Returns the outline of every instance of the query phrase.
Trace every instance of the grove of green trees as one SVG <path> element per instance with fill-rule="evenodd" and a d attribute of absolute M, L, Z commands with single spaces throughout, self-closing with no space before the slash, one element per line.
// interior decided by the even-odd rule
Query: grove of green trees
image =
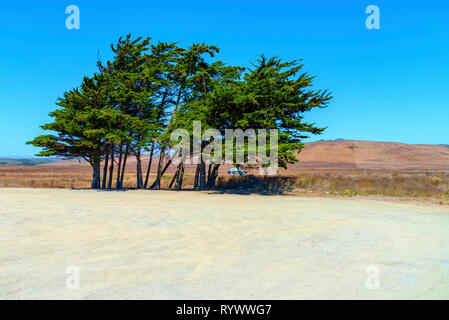
<path fill-rule="evenodd" d="M 184 173 L 184 163 L 174 164 L 169 155 L 173 147 L 169 134 L 175 129 L 182 128 L 193 134 L 192 121 L 201 121 L 202 130 L 214 128 L 224 135 L 225 129 L 278 129 L 278 156 L 279 166 L 284 167 L 299 160 L 296 155 L 303 147 L 302 141 L 309 134 L 319 134 L 325 129 L 305 121 L 303 114 L 312 108 L 326 108 L 332 96 L 325 90 L 314 90 L 311 85 L 314 77 L 302 72 L 301 60 L 284 61 L 276 57 L 268 58 L 262 55 L 250 67 L 230 66 L 214 58 L 220 50 L 212 45 L 199 44 L 183 47 L 176 43 L 159 42 L 153 44 L 150 38 L 133 38 L 128 34 L 111 47 L 115 57 L 105 63 L 98 61 L 98 72 L 90 77 L 85 76 L 79 86 L 66 92 L 57 100 L 58 109 L 50 113 L 54 121 L 41 127 L 51 133 L 39 136 L 26 143 L 43 148 L 38 156 L 57 156 L 69 159 L 84 159 L 92 166 L 92 188 L 99 189 L 123 188 L 126 164 L 131 156 L 137 161 L 137 178 L 135 184 L 136 189 L 161 189 L 161 179 L 170 165 L 176 165 L 176 172 L 171 185 L 181 190 Z M 213 189 L 221 163 L 207 163 L 202 160 L 196 165 L 194 189 Z M 150 174 L 152 161 L 157 161 L 155 179 Z M 149 155 L 148 163 L 142 163 L 142 155 Z M 205 148 L 208 141 L 200 141 L 201 148 Z"/>

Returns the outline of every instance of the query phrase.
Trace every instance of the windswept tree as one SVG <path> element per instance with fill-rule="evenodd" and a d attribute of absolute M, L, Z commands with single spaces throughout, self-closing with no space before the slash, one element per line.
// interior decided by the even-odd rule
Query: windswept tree
<path fill-rule="evenodd" d="M 167 119 L 170 113 L 170 108 L 173 104 L 173 97 L 176 91 L 176 85 L 174 79 L 175 75 L 174 68 L 184 50 L 175 43 L 158 42 L 160 43 L 151 46 L 151 52 L 148 56 L 146 62 L 146 67 L 144 71 L 146 78 L 152 80 L 153 93 L 152 102 L 154 105 L 154 117 L 150 120 L 153 125 L 153 130 L 149 133 L 151 141 L 149 149 L 150 154 L 143 188 L 147 188 L 149 180 L 152 163 L 155 150 L 163 145 L 160 138 L 167 129 Z"/>
<path fill-rule="evenodd" d="M 223 104 L 235 98 L 225 88 L 235 87 L 238 83 L 243 68 L 240 67 L 228 66 L 219 60 L 210 64 L 203 64 L 196 74 L 189 80 L 193 89 L 192 94 L 186 102 L 179 110 L 173 123 L 169 131 L 180 128 L 187 130 L 191 137 L 191 147 L 196 143 L 200 143 L 200 154 L 194 154 L 194 150 L 191 148 L 189 154 L 190 158 L 198 158 L 198 163 L 196 167 L 194 181 L 194 189 L 202 190 L 215 185 L 215 180 L 218 174 L 218 169 L 221 163 L 210 161 L 204 161 L 201 152 L 208 142 L 220 137 L 209 137 L 212 139 L 197 141 L 193 142 L 194 136 L 194 121 L 199 121 L 201 124 L 201 131 L 195 134 L 202 136 L 209 129 L 220 129 L 225 127 L 227 119 L 225 119 L 219 114 L 214 112 L 217 108 L 218 104 Z M 184 164 L 180 163 L 173 179 L 177 180 L 176 189 L 182 188 L 182 179 L 184 172 Z M 225 140 L 220 139 L 222 143 Z M 224 138 L 224 130 L 222 134 Z"/>
<path fill-rule="evenodd" d="M 169 141 L 171 131 L 174 127 L 173 125 L 178 113 L 179 109 L 193 99 L 198 95 L 198 75 L 210 66 L 206 58 L 213 58 L 218 51 L 218 47 L 202 44 L 194 44 L 187 49 L 180 50 L 176 58 L 174 66 L 172 70 L 173 73 L 171 78 L 174 90 L 170 108 L 170 115 L 166 123 L 166 129 L 159 138 L 161 148 L 157 170 L 156 180 L 151 186 L 152 189 L 160 189 L 160 183 L 162 177 L 172 161 L 168 159 L 164 166 L 165 151 L 170 146 Z M 205 79 L 201 83 L 201 88 L 203 88 Z"/>
<path fill-rule="evenodd" d="M 304 113 L 316 108 L 326 108 L 332 97 L 327 90 L 313 90 L 313 76 L 301 71 L 302 67 L 301 60 L 287 61 L 285 62 L 275 56 L 269 59 L 262 55 L 245 74 L 242 81 L 237 84 L 237 88 L 229 88 L 230 92 L 235 98 L 225 103 L 217 103 L 213 111 L 215 116 L 223 117 L 224 128 L 259 129 L 277 129 L 279 134 L 278 156 L 279 166 L 286 168 L 288 164 L 292 164 L 298 161 L 296 154 L 301 151 L 304 145 L 302 141 L 310 134 L 320 134 L 326 129 L 304 120 Z M 266 139 L 270 139 L 269 133 Z M 224 95 L 229 97 L 229 93 Z"/>
<path fill-rule="evenodd" d="M 147 70 L 147 66 L 149 45 L 151 38 L 139 38 L 132 40 L 130 34 L 124 38 L 120 38 L 115 47 L 111 44 L 111 48 L 115 55 L 114 59 L 105 66 L 99 64 L 101 70 L 108 75 L 111 83 L 111 90 L 109 94 L 111 106 L 122 113 L 132 117 L 132 121 L 128 125 L 126 129 L 128 132 L 127 139 L 118 141 L 122 149 L 125 144 L 125 160 L 130 152 L 134 155 L 137 161 L 137 180 L 136 187 L 139 189 L 143 187 L 143 181 L 141 155 L 152 138 L 151 133 L 154 129 L 157 112 L 156 107 L 153 103 L 153 97 L 156 90 L 153 84 L 155 80 Z M 126 161 L 118 167 L 123 166 L 121 174 L 123 180 Z M 120 181 L 120 188 L 123 182 Z"/>
<path fill-rule="evenodd" d="M 92 167 L 93 171 L 92 188 L 100 188 L 100 164 L 105 154 L 105 146 L 107 142 L 109 133 L 107 124 L 108 120 L 104 110 L 107 105 L 107 95 L 108 89 L 107 80 L 101 75 L 96 74 L 93 78 L 84 77 L 83 82 L 79 89 L 75 89 L 65 93 L 56 104 L 62 108 L 50 113 L 50 116 L 54 118 L 53 122 L 43 125 L 42 129 L 54 131 L 56 134 L 42 135 L 26 143 L 44 148 L 37 156 L 60 156 L 67 159 L 78 158 L 82 158 L 88 162 Z"/>
<path fill-rule="evenodd" d="M 275 57 L 268 59 L 263 55 L 240 77 L 243 68 L 227 67 L 220 64 L 213 65 L 199 73 L 195 78 L 197 87 L 193 98 L 181 109 L 176 124 L 178 128 L 185 128 L 193 135 L 192 123 L 196 120 L 201 121 L 202 134 L 206 129 L 213 128 L 217 129 L 220 134 L 201 141 L 201 151 L 214 140 L 220 141 L 223 145 L 220 149 L 225 152 L 226 129 L 241 129 L 241 133 L 247 130 L 266 130 L 266 145 L 258 145 L 257 139 L 254 153 L 266 155 L 270 154 L 270 128 L 278 131 L 278 145 L 276 150 L 278 157 L 278 165 L 286 169 L 288 165 L 298 161 L 297 155 L 302 149 L 304 145 L 302 141 L 310 134 L 320 134 L 325 129 L 304 121 L 304 113 L 316 108 L 326 108 L 331 98 L 330 94 L 325 90 L 316 90 L 312 88 L 313 77 L 300 71 L 303 66 L 299 60 L 284 62 L 280 59 Z M 209 161 L 207 171 L 205 162 L 201 161 L 197 166 L 195 176 L 194 189 L 213 189 L 221 163 Z M 243 147 L 237 145 L 237 140 L 232 141 L 232 158 L 224 159 L 229 163 L 235 163 L 238 151 L 242 151 L 244 163 L 248 163 L 250 154 L 248 141 L 244 142 Z"/>
<path fill-rule="evenodd" d="M 36 137 L 28 143 L 43 148 L 39 156 L 59 156 L 65 158 L 85 159 L 92 167 L 92 188 L 112 189 L 115 169 L 116 188 L 123 188 L 128 156 L 136 158 L 136 188 L 160 189 L 162 177 L 173 162 L 174 143 L 169 138 L 174 129 L 186 129 L 190 142 L 187 152 L 190 159 L 199 157 L 195 172 L 194 188 L 200 190 L 214 188 L 223 157 L 226 162 L 239 166 L 241 158 L 248 164 L 254 151 L 264 155 L 271 152 L 266 144 L 257 144 L 256 150 L 250 150 L 249 143 L 240 146 L 232 136 L 231 153 L 226 152 L 229 145 L 225 142 L 228 129 L 245 131 L 277 129 L 278 134 L 277 162 L 282 168 L 297 161 L 297 154 L 303 147 L 302 141 L 309 134 L 319 134 L 325 129 L 304 121 L 304 113 L 316 108 L 325 108 L 332 98 L 327 91 L 313 90 L 313 77 L 301 71 L 302 65 L 299 60 L 285 62 L 275 57 L 268 59 L 263 55 L 248 69 L 228 65 L 213 59 L 219 51 L 217 47 L 199 43 L 183 49 L 178 43 L 159 42 L 151 45 L 151 38 L 133 38 L 128 34 L 111 47 L 115 57 L 105 64 L 98 62 L 99 72 L 90 77 L 85 77 L 79 87 L 65 93 L 56 103 L 60 108 L 50 114 L 55 120 L 41 127 L 54 133 Z M 184 162 L 176 163 L 176 171 L 169 185 L 179 190 L 183 186 Z M 153 155 L 159 153 L 155 180 L 150 182 L 150 174 Z M 149 153 L 149 158 L 146 174 L 143 170 L 142 156 Z M 195 132 L 194 121 L 201 121 L 201 132 Z M 268 133 L 265 138 L 270 142 L 277 140 Z M 259 160 L 262 166 L 271 165 Z M 208 136 L 203 136 L 207 129 Z"/>

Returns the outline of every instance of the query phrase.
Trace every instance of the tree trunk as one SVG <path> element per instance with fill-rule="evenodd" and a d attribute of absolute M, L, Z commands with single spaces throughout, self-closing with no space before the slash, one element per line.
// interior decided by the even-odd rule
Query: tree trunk
<path fill-rule="evenodd" d="M 200 164 L 197 164 L 196 171 L 195 170 L 194 186 L 194 190 L 197 190 L 198 188 L 199 177 L 200 171 Z"/>
<path fill-rule="evenodd" d="M 178 167 L 175 173 L 175 174 L 172 179 L 169 185 L 169 189 L 171 189 L 173 184 L 178 176 L 179 174 L 179 167 Z"/>
<path fill-rule="evenodd" d="M 93 172 L 92 183 L 92 189 L 99 189 L 100 187 L 100 165 L 99 163 L 97 164 L 92 165 Z"/>
<path fill-rule="evenodd" d="M 208 182 L 211 176 L 211 169 L 213 165 L 213 163 L 210 163 L 208 167 L 208 171 L 206 183 Z"/>
<path fill-rule="evenodd" d="M 109 155 L 109 153 L 106 153 L 104 165 L 103 172 L 103 177 L 102 184 L 101 188 L 104 189 L 106 188 L 107 174 Z"/>
<path fill-rule="evenodd" d="M 117 170 L 116 185 L 116 189 L 120 189 L 120 181 L 121 173 L 122 157 L 123 149 L 123 145 L 121 142 L 119 152 L 119 160 Z"/>
<path fill-rule="evenodd" d="M 146 174 L 145 182 L 143 188 L 146 189 L 148 184 L 149 177 L 152 163 L 153 155 L 155 144 L 155 142 L 153 141 L 151 149 L 149 162 Z"/>
<path fill-rule="evenodd" d="M 120 189 L 124 188 L 123 187 L 123 183 L 125 171 L 126 165 L 128 154 L 129 149 L 126 145 L 124 158 L 123 160 L 123 164 L 121 170 L 122 168 L 120 179 Z"/>
<path fill-rule="evenodd" d="M 208 179 L 206 186 L 208 190 L 212 190 L 215 189 L 215 185 L 216 179 L 218 176 L 218 170 L 220 166 L 220 164 L 215 164 L 211 173 L 211 174 Z"/>
<path fill-rule="evenodd" d="M 175 189 L 179 191 L 180 190 L 182 189 L 183 180 L 184 172 L 184 165 L 182 162 L 180 165 L 180 170 L 178 175 L 177 178 Z"/>
<path fill-rule="evenodd" d="M 204 190 L 206 187 L 206 176 L 205 163 L 204 163 L 201 158 L 200 168 L 199 185 L 199 190 Z"/>
<path fill-rule="evenodd" d="M 112 184 L 114 169 L 114 159 L 115 145 L 112 145 L 110 159 L 111 157 L 111 161 L 109 173 L 109 179 L 107 188 L 110 189 L 112 189 Z"/>
<path fill-rule="evenodd" d="M 165 150 L 165 146 L 163 146 L 160 153 L 158 164 L 157 174 L 156 179 L 152 186 L 151 185 L 151 189 L 159 190 L 160 188 L 160 182 L 162 174 L 162 164 L 164 156 Z"/>
<path fill-rule="evenodd" d="M 92 176 L 92 180 L 91 187 L 92 189 L 96 189 L 96 169 L 95 165 L 92 165 L 93 172 Z"/>
<path fill-rule="evenodd" d="M 140 148 L 136 155 L 137 167 L 136 165 L 137 171 L 137 177 L 136 188 L 138 189 L 142 189 L 143 185 L 142 172 L 141 160 L 140 153 L 140 151 L 141 153 Z"/>
<path fill-rule="evenodd" d="M 101 170 L 100 163 L 98 163 L 97 168 L 97 183 L 96 183 L 98 187 L 97 186 L 98 190 L 101 186 Z"/>
<path fill-rule="evenodd" d="M 164 175 L 166 171 L 172 162 L 172 161 L 170 158 L 169 160 L 166 164 L 161 173 L 160 178 Z M 156 184 L 156 181 L 155 181 L 150 188 L 151 189 L 153 189 Z"/>

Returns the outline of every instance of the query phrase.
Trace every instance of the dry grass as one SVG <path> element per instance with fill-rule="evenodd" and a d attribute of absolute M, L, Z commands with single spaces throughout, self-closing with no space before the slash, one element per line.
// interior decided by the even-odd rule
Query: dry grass
<path fill-rule="evenodd" d="M 293 176 L 285 176 L 263 177 L 252 176 L 234 177 L 219 177 L 217 186 L 222 189 L 243 193 L 279 194 L 311 192 L 315 194 L 325 194 L 347 196 L 355 196 L 359 195 L 363 196 L 376 195 L 398 197 L 440 199 L 444 203 L 449 201 L 449 176 L 443 173 L 433 176 L 429 176 L 424 174 L 406 175 L 390 174 L 386 175 L 356 174 L 332 174 L 328 173 L 314 174 L 307 174 L 305 173 Z"/>
<path fill-rule="evenodd" d="M 449 175 L 442 172 L 430 175 L 423 173 L 412 174 L 399 172 L 367 174 L 364 169 L 357 172 L 340 172 L 336 171 L 330 172 L 318 171 L 314 173 L 297 172 L 293 175 L 287 175 L 264 177 L 252 175 L 238 176 L 220 175 L 217 181 L 217 187 L 223 192 L 273 194 L 297 194 L 312 193 L 318 195 L 362 196 L 375 195 L 401 197 L 438 199 L 444 203 L 449 202 Z M 74 166 L 0 166 L 0 187 L 64 188 L 89 188 L 91 183 L 91 169 L 86 165 Z M 129 168 L 126 173 L 124 184 L 125 188 L 134 188 L 136 179 L 134 168 Z M 184 180 L 184 189 L 193 188 L 193 173 L 186 173 Z M 167 189 L 174 173 L 170 172 L 162 178 L 162 188 Z M 150 178 L 150 185 L 155 177 L 153 173 Z M 113 184 L 115 187 L 115 175 Z"/>
<path fill-rule="evenodd" d="M 90 167 L 84 165 L 80 166 L 53 166 L 49 167 L 43 166 L 0 166 L 0 187 L 19 187 L 42 188 L 75 188 L 79 189 L 90 188 L 91 184 L 92 174 Z M 129 189 L 135 188 L 136 182 L 136 175 L 135 168 L 130 167 L 126 172 L 124 180 L 124 188 Z M 187 173 L 184 177 L 184 185 L 187 189 L 193 187 L 193 176 Z M 172 177 L 172 173 L 163 176 L 161 183 L 161 188 L 168 188 Z M 155 180 L 155 174 L 150 174 L 149 185 Z M 113 183 L 113 187 L 115 187 L 116 177 L 114 172 Z"/>

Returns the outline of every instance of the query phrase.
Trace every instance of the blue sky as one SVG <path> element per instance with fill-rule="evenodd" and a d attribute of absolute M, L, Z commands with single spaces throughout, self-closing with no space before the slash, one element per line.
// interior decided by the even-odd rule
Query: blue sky
<path fill-rule="evenodd" d="M 260 54 L 280 56 L 285 59 L 304 58 L 305 71 L 316 75 L 315 86 L 320 89 L 327 88 L 333 93 L 334 98 L 328 109 L 313 111 L 305 118 L 328 128 L 325 133 L 309 140 L 342 138 L 349 139 L 437 144 L 448 143 L 449 89 L 449 0 L 407 1 L 390 0 L 352 1 L 319 0 L 311 1 L 264 1 L 242 0 L 148 1 L 62 0 L 42 1 L 2 1 L 0 8 L 0 108 L 0 156 L 28 156 L 37 153 L 37 148 L 25 146 L 25 142 L 44 132 L 38 126 L 49 121 L 48 113 L 55 109 L 55 101 L 63 92 L 77 86 L 84 75 L 95 73 L 98 52 L 103 60 L 111 58 L 110 46 L 119 36 L 131 33 L 136 36 L 151 36 L 154 40 L 179 41 L 186 45 L 196 41 L 217 45 L 221 50 L 218 58 L 230 64 L 246 66 Z M 80 30 L 67 30 L 65 8 L 72 3 L 80 8 Z M 372 4 L 380 8 L 380 30 L 367 30 L 365 8 Z"/>

